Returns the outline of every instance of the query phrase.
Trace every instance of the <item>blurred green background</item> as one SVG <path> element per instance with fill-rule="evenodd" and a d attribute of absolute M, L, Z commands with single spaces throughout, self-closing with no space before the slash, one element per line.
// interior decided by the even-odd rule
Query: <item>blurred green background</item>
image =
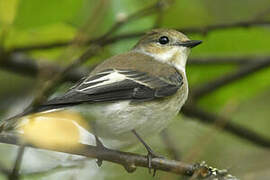
<path fill-rule="evenodd" d="M 202 28 L 211 25 L 263 20 L 269 22 L 259 26 L 237 27 L 210 31 L 206 34 L 198 33 L 188 33 L 189 38 L 203 40 L 203 44 L 193 50 L 190 58 L 235 58 L 246 57 L 253 58 L 256 64 L 257 57 L 270 57 L 270 4 L 270 0 L 176 0 L 166 1 L 166 7 L 161 11 L 162 15 L 153 14 L 128 23 L 118 30 L 114 35 L 126 33 L 146 31 L 154 26 L 158 17 L 160 27 L 180 29 L 193 28 Z M 89 39 L 98 37 L 107 32 L 117 19 L 126 16 L 151 5 L 157 1 L 149 0 L 40 0 L 0 0 L 0 47 L 5 50 L 9 50 L 15 47 L 21 47 L 46 43 L 63 42 L 78 38 Z M 213 126 L 203 124 L 181 115 L 169 126 L 169 133 L 183 160 L 194 162 L 204 161 L 215 167 L 228 169 L 234 175 L 246 180 L 264 180 L 270 179 L 270 153 L 268 149 L 256 146 L 227 132 L 220 130 Z M 264 70 L 225 86 L 199 100 L 199 106 L 206 110 L 220 114 L 239 124 L 270 138 L 270 68 L 265 68 Z M 16 74 L 12 72 L 0 69 L 0 117 L 5 115 L 21 98 L 31 94 L 31 89 L 39 87 L 36 79 Z M 192 88 L 235 71 L 243 65 L 229 64 L 209 64 L 199 65 L 191 64 L 186 68 L 191 92 Z M 55 63 L 59 65 L 65 65 L 69 63 L 81 54 L 85 48 L 80 46 L 71 46 L 67 47 L 23 52 L 37 61 Z M 105 162 L 102 167 L 104 174 L 102 178 L 111 180 L 120 179 L 152 179 L 145 168 L 138 168 L 135 173 L 129 174 L 120 166 Z M 131 38 L 116 42 L 104 48 L 101 53 L 88 61 L 84 66 L 89 67 L 113 55 L 128 51 L 137 42 L 138 38 Z M 149 143 L 160 155 L 169 156 L 165 146 L 160 137 L 153 137 Z M 179 176 L 159 171 L 154 179 L 180 179 Z M 52 172 L 49 176 L 47 173 L 24 176 L 24 179 L 44 179 L 53 177 Z M 5 161 L 5 146 L 1 145 L 0 163 L 4 163 L 8 167 L 12 167 L 12 162 Z M 144 154 L 144 149 L 140 147 L 134 151 Z"/>

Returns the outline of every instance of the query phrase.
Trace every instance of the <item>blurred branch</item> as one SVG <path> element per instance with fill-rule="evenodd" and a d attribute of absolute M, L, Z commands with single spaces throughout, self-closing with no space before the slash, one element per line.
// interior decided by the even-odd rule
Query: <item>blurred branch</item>
<path fill-rule="evenodd" d="M 0 173 L 4 175 L 8 176 L 10 172 L 8 172 L 10 171 L 1 165 L 3 164 L 0 164 Z"/>
<path fill-rule="evenodd" d="M 3 56 L 0 56 L 0 68 L 7 70 L 11 72 L 20 74 L 25 75 L 31 77 L 36 77 L 41 71 L 45 71 L 52 75 L 59 72 L 63 70 L 63 67 L 56 64 L 44 61 L 36 60 L 29 57 L 22 53 L 15 53 L 11 54 L 7 54 Z M 217 65 L 230 64 L 254 64 L 262 62 L 266 59 L 270 59 L 270 57 L 232 57 L 228 58 L 218 57 L 213 58 L 192 58 L 188 60 L 188 65 L 208 65 L 213 64 Z M 73 69 L 66 74 L 64 81 L 76 82 L 91 71 L 91 68 L 85 69 L 87 68 L 79 67 Z"/>
<path fill-rule="evenodd" d="M 150 6 L 140 10 L 120 19 L 117 19 L 116 23 L 113 25 L 109 31 L 100 37 L 88 40 L 81 44 L 87 45 L 99 43 L 100 40 L 105 40 L 106 38 L 106 41 L 104 41 L 104 45 L 107 45 L 115 42 L 116 41 L 133 38 L 138 37 L 144 34 L 144 32 L 133 33 L 127 34 L 123 34 L 112 37 L 109 37 L 113 34 L 124 25 L 129 23 L 133 21 L 147 16 L 160 11 L 163 7 L 167 5 L 166 1 L 162 0 L 157 1 L 157 2 Z M 33 45 L 20 47 L 16 47 L 12 48 L 9 52 L 20 52 L 24 51 L 43 50 L 64 47 L 72 44 L 73 43 L 72 39 L 71 41 L 65 41 L 50 43 L 46 43 L 37 45 Z"/>
<path fill-rule="evenodd" d="M 24 152 L 25 148 L 25 146 L 24 145 L 20 145 L 18 154 L 17 155 L 14 166 L 13 165 L 13 169 L 11 173 L 9 174 L 8 179 L 11 180 L 19 180 L 20 178 L 19 172 L 21 165 Z"/>
<path fill-rule="evenodd" d="M 270 14 L 270 7 L 266 7 L 266 9 L 262 11 L 259 12 L 254 18 L 254 20 L 258 20 L 261 19 Z"/>
<path fill-rule="evenodd" d="M 31 77 L 37 77 L 42 71 L 46 71 L 47 74 L 52 77 L 55 74 L 63 70 L 63 67 L 56 64 L 50 63 L 45 61 L 35 60 L 21 53 L 16 53 L 12 54 L 7 54 L 3 56 L 0 56 L 0 68 L 7 70 L 14 73 L 25 75 Z M 89 70 L 86 70 L 86 68 L 78 67 L 80 68 L 75 68 L 71 70 L 71 71 L 67 73 L 64 80 L 67 81 L 75 82 L 77 81 L 87 74 L 88 74 Z"/>
<path fill-rule="evenodd" d="M 111 27 L 110 31 L 109 31 L 102 36 L 101 38 L 108 37 L 114 33 L 124 25 L 133 21 L 139 19 L 143 17 L 147 17 L 147 16 L 160 11 L 163 7 L 164 6 L 166 1 L 162 0 L 158 0 L 157 2 L 150 6 L 140 10 L 121 19 L 117 19 L 117 22 Z"/>
<path fill-rule="evenodd" d="M 164 129 L 161 133 L 161 137 L 163 141 L 163 142 L 166 146 L 167 150 L 169 153 L 173 158 L 173 159 L 178 160 L 180 160 L 180 153 L 178 149 L 176 147 L 172 139 L 171 140 L 170 132 L 169 134 L 168 129 Z"/>
<path fill-rule="evenodd" d="M 246 28 L 249 27 L 257 26 L 270 25 L 270 21 L 264 20 L 250 20 L 252 21 L 247 21 L 237 22 L 229 24 L 225 24 L 211 25 L 203 27 L 183 28 L 178 28 L 179 31 L 186 33 L 191 33 L 206 34 L 212 31 L 217 30 L 242 27 Z M 70 45 L 74 41 L 70 40 L 69 41 L 65 41 L 49 43 L 45 43 L 33 45 L 20 46 L 11 48 L 8 52 L 21 52 L 25 51 L 44 50 L 64 47 Z M 105 44 L 110 44 L 119 41 L 133 38 L 137 38 L 143 35 L 145 31 L 140 31 L 142 32 L 135 32 L 117 35 L 114 36 L 107 39 L 107 43 Z M 95 38 L 84 42 L 81 43 L 87 45 L 94 43 L 96 43 L 99 39 L 100 38 Z M 108 35 L 111 35 L 116 30 L 112 29 L 111 33 Z M 124 24 L 122 23 L 119 24 L 121 25 L 117 25 L 118 28 Z M 133 16 L 138 17 L 136 12 Z M 157 6 L 155 3 L 153 6 Z M 145 12 L 145 9 L 141 10 Z M 115 28 L 116 25 L 112 27 Z M 151 7 L 148 8 L 151 9 Z M 134 18 L 131 19 L 134 20 Z"/>
<path fill-rule="evenodd" d="M 221 30 L 229 29 L 233 28 L 237 28 L 241 27 L 243 28 L 247 28 L 255 26 L 268 26 L 270 25 L 270 21 L 268 20 L 247 20 L 249 21 L 232 22 L 234 23 L 221 24 L 211 25 L 202 27 L 186 28 L 181 28 L 177 30 L 187 33 L 191 33 L 202 34 L 206 35 L 208 33 L 212 31 Z"/>
<path fill-rule="evenodd" d="M 101 159 L 106 161 L 122 165 L 127 171 L 131 173 L 135 171 L 137 167 L 143 167 L 148 168 L 148 161 L 147 157 L 133 153 L 119 151 L 106 148 L 100 148 L 93 146 L 89 145 L 79 144 L 79 148 L 73 148 L 71 147 L 63 149 L 57 148 L 44 148 L 44 149 L 61 152 L 77 155 L 81 155 L 86 157 L 93 158 Z M 205 163 L 197 164 L 190 164 L 179 161 L 166 159 L 167 158 L 152 158 L 152 164 L 153 168 L 159 170 L 186 176 L 192 176 L 190 177 L 196 176 L 196 179 L 221 180 L 236 180 L 236 178 L 228 174 L 227 170 L 218 170 L 215 168 L 208 167 Z M 19 140 L 16 136 L 12 135 L 4 134 L 0 134 L 0 142 L 9 144 L 20 145 Z M 32 145 L 28 144 L 27 147 L 37 148 Z"/>
<path fill-rule="evenodd" d="M 263 61 L 265 61 L 265 59 L 270 59 L 270 57 L 266 56 L 260 56 L 248 57 L 242 56 L 244 57 L 209 57 L 203 58 L 205 57 L 195 58 L 191 58 L 187 60 L 188 65 L 241 65 L 250 64 L 250 65 L 254 63 L 254 64 L 259 63 Z"/>
<path fill-rule="evenodd" d="M 92 57 L 98 53 L 101 48 L 101 46 L 97 45 L 92 45 L 78 58 L 66 67 L 60 71 L 50 80 L 46 83 L 44 83 L 44 85 L 38 93 L 34 99 L 29 107 L 25 110 L 25 113 L 29 113 L 27 112 L 28 110 L 27 109 L 34 109 L 47 99 L 47 98 L 55 89 L 59 85 L 63 82 L 66 77 L 66 74 L 74 69 L 84 62 L 88 59 Z"/>
<path fill-rule="evenodd" d="M 14 47 L 9 50 L 10 53 L 21 52 L 33 51 L 38 50 L 46 50 L 56 48 L 62 48 L 70 45 L 74 42 L 72 41 L 63 41 L 61 42 L 45 43 L 33 45 L 23 46 Z M 125 40 L 128 39 L 137 38 L 143 35 L 145 33 L 143 32 L 135 32 L 133 33 L 129 33 L 118 35 L 108 38 L 107 37 L 106 44 L 104 41 L 104 44 L 108 45 L 116 42 L 117 41 Z M 87 46 L 91 44 L 96 43 L 99 41 L 99 38 L 95 38 L 81 43 Z"/>
<path fill-rule="evenodd" d="M 246 66 L 243 66 L 236 71 L 225 75 L 214 80 L 197 87 L 194 88 L 191 93 L 191 97 L 196 99 L 204 96 L 224 86 L 234 82 L 238 80 L 253 74 L 254 73 L 264 69 L 270 66 L 270 58 L 265 58 L 265 59 L 258 61 L 260 62 L 244 65 Z"/>
<path fill-rule="evenodd" d="M 261 147 L 270 148 L 270 139 L 262 136 L 263 135 L 258 134 L 255 132 L 240 125 L 234 123 L 230 120 L 216 114 L 205 111 L 202 109 L 193 104 L 188 103 L 184 106 L 183 107 L 181 111 L 185 116 L 192 118 L 194 118 L 199 121 L 208 124 L 214 124 L 218 121 L 220 122 L 216 124 L 218 124 L 222 123 L 222 129 L 226 131 L 231 133 L 256 145 Z"/>
<path fill-rule="evenodd" d="M 154 23 L 153 28 L 160 28 L 160 26 L 161 26 L 165 11 L 169 7 L 176 1 L 174 0 L 160 0 L 159 3 L 159 7 L 160 7 L 158 12 L 157 15 L 157 16 Z"/>

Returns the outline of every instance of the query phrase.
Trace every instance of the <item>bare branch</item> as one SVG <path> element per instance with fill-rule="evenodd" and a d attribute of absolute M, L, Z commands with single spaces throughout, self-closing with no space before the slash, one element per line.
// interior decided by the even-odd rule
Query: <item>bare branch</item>
<path fill-rule="evenodd" d="M 137 167 L 143 167 L 148 168 L 148 160 L 146 156 L 142 156 L 137 154 L 104 148 L 99 148 L 94 146 L 81 144 L 78 146 L 81 148 L 72 148 L 72 147 L 64 149 L 56 148 L 44 148 L 44 149 L 72 154 L 85 156 L 85 157 L 101 159 L 110 162 L 122 165 L 127 171 L 131 173 L 135 171 Z M 212 179 L 216 178 L 222 180 L 236 180 L 236 178 L 228 174 L 227 170 L 217 170 L 214 168 L 208 167 L 205 163 L 199 164 L 190 164 L 179 161 L 166 159 L 167 158 L 152 158 L 152 165 L 155 169 L 168 172 L 186 176 L 193 176 L 196 172 L 197 178 L 206 179 Z M 16 136 L 8 134 L 0 134 L 0 142 L 9 144 L 20 145 L 19 140 Z M 37 148 L 32 145 L 28 144 L 27 147 Z"/>
<path fill-rule="evenodd" d="M 256 26 L 268 26 L 270 25 L 270 21 L 268 20 L 247 20 L 249 21 L 244 21 L 236 22 L 225 24 L 221 24 L 211 25 L 203 27 L 185 28 L 181 28 L 177 30 L 187 33 L 191 33 L 202 34 L 206 35 L 208 33 L 212 31 L 218 30 L 222 30 L 234 28 L 238 28 L 241 27 L 246 28 Z"/>
<path fill-rule="evenodd" d="M 25 148 L 25 146 L 24 145 L 20 145 L 18 154 L 17 155 L 15 163 L 13 167 L 13 169 L 11 173 L 9 174 L 8 179 L 11 180 L 19 180 L 20 178 L 19 172 L 21 165 L 24 152 Z"/>
<path fill-rule="evenodd" d="M 168 129 L 164 129 L 161 133 L 161 135 L 163 142 L 166 146 L 167 150 L 175 160 L 180 160 L 180 153 L 178 149 L 176 147 L 170 136 L 169 131 L 168 133 Z"/>
<path fill-rule="evenodd" d="M 252 21 L 247 21 L 237 22 L 229 24 L 225 24 L 211 25 L 204 27 L 183 28 L 178 28 L 179 31 L 186 33 L 191 33 L 204 34 L 217 30 L 242 27 L 246 28 L 247 27 L 270 25 L 270 21 L 264 20 L 250 20 Z M 72 44 L 73 40 L 68 40 L 70 41 L 65 41 L 49 43 L 38 44 L 14 47 L 9 50 L 9 52 L 21 52 L 25 51 L 44 50 L 64 47 Z M 116 41 L 120 42 L 119 41 L 133 38 L 137 38 L 141 36 L 146 32 L 142 31 L 140 32 L 134 32 L 125 34 L 117 35 L 114 36 L 107 39 L 107 44 L 110 44 Z M 88 45 L 92 43 L 96 43 L 99 39 L 100 38 L 95 38 L 84 42 L 84 44 L 82 41 L 82 44 Z M 115 31 L 114 29 L 113 32 Z"/>
<path fill-rule="evenodd" d="M 163 0 L 160 0 L 150 6 L 140 10 L 132 14 L 131 14 L 125 18 L 121 20 L 119 20 L 112 26 L 110 30 L 101 37 L 102 39 L 106 39 L 103 37 L 108 37 L 114 33 L 124 25 L 138 19 L 145 17 L 154 13 L 159 12 L 159 10 L 163 8 L 164 4 Z"/>
<path fill-rule="evenodd" d="M 223 124 L 222 126 L 223 130 L 224 130 L 231 133 L 256 145 L 262 147 L 266 148 L 270 148 L 270 139 L 262 136 L 263 135 L 258 134 L 255 132 L 242 126 L 232 122 L 231 120 L 225 118 L 203 110 L 193 104 L 187 104 L 182 108 L 181 112 L 186 116 L 192 118 L 194 118 L 199 121 L 208 124 L 213 124 L 217 122 L 218 121 L 222 123 Z"/>
<path fill-rule="evenodd" d="M 111 28 L 109 31 L 100 37 L 88 40 L 84 42 L 82 42 L 82 44 L 87 45 L 89 45 L 93 43 L 95 44 L 99 43 L 100 40 L 104 41 L 104 46 L 105 44 L 107 45 L 115 42 L 116 41 L 132 38 L 140 36 L 145 33 L 143 32 L 134 33 L 119 35 L 109 38 L 112 34 L 113 34 L 124 25 L 131 22 L 136 20 L 147 16 L 157 12 L 161 9 L 162 9 L 165 4 L 162 0 L 160 0 L 157 2 L 150 6 L 135 12 L 134 13 L 129 15 L 125 18 L 117 21 Z M 47 43 L 36 45 L 32 45 L 21 47 L 16 47 L 12 48 L 9 52 L 20 52 L 24 51 L 43 50 L 55 48 L 59 48 L 67 46 L 72 44 L 73 43 L 72 39 L 71 41 L 64 41 L 52 43 Z"/>
<path fill-rule="evenodd" d="M 203 58 L 205 57 L 195 58 L 191 58 L 187 61 L 188 65 L 203 65 L 201 66 L 208 65 L 243 65 L 250 64 L 250 65 L 254 63 L 254 64 L 259 63 L 263 61 L 265 61 L 265 59 L 270 59 L 270 57 L 268 56 L 253 56 L 255 57 L 249 56 L 245 56 L 241 57 L 209 57 Z"/>
<path fill-rule="evenodd" d="M 0 68 L 7 70 L 11 72 L 16 73 L 34 78 L 35 77 L 37 77 L 40 72 L 45 71 L 49 75 L 47 76 L 52 76 L 63 70 L 63 67 L 59 66 L 55 64 L 44 61 L 39 60 L 35 60 L 21 53 L 16 53 L 12 54 L 6 54 L 2 56 L 0 56 Z M 86 68 L 80 67 L 79 68 L 75 68 L 71 70 L 71 71 L 67 73 L 64 80 L 67 81 L 75 82 L 77 81 L 87 74 L 91 70 L 86 70 Z"/>
<path fill-rule="evenodd" d="M 36 77 L 40 71 L 45 71 L 51 74 L 55 74 L 64 69 L 60 66 L 54 63 L 50 63 L 45 61 L 37 60 L 31 58 L 22 53 L 13 53 L 11 54 L 7 54 L 4 56 L 0 56 L 0 68 L 7 70 L 11 72 L 20 74 L 25 75 L 31 77 Z M 223 57 L 215 57 L 211 58 L 192 58 L 188 60 L 188 65 L 208 65 L 212 64 L 216 65 L 235 64 L 254 64 L 262 62 L 266 59 L 270 59 L 270 57 L 227 57 L 229 58 Z M 75 68 L 66 74 L 65 81 L 76 82 L 91 71 L 91 69 L 87 70 L 86 68 L 80 67 L 79 68 Z"/>
<path fill-rule="evenodd" d="M 10 172 L 9 171 L 9 170 L 4 167 L 0 164 L 0 173 L 4 175 L 8 176 Z"/>
<path fill-rule="evenodd" d="M 58 73 L 50 80 L 46 83 L 38 93 L 39 93 L 34 99 L 30 106 L 28 107 L 22 115 L 25 113 L 28 113 L 28 110 L 32 109 L 32 110 L 39 106 L 42 102 L 44 102 L 51 93 L 63 82 L 66 77 L 66 74 L 76 68 L 81 64 L 91 57 L 92 57 L 98 53 L 101 47 L 102 46 L 96 45 L 92 45 L 77 59 L 74 61 L 69 65 L 63 69 Z"/>
<path fill-rule="evenodd" d="M 270 66 L 270 59 L 268 58 L 265 59 L 260 61 L 260 62 L 249 64 L 246 65 L 241 67 L 240 69 L 235 72 L 227 74 L 221 77 L 197 87 L 194 88 L 191 93 L 191 97 L 196 99 L 204 96 L 224 86 L 234 82 L 238 80 L 253 74 L 254 73 L 264 69 Z"/>

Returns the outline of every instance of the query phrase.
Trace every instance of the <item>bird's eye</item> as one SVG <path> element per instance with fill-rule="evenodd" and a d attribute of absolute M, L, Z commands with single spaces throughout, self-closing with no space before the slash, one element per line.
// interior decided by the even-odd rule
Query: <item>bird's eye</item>
<path fill-rule="evenodd" d="M 169 38 L 167 36 L 163 36 L 159 38 L 159 43 L 161 44 L 165 44 L 169 43 Z"/>

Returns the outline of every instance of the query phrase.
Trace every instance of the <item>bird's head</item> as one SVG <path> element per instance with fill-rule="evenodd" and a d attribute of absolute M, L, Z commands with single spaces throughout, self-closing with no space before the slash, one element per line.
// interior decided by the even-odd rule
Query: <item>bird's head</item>
<path fill-rule="evenodd" d="M 153 57 L 157 60 L 174 66 L 179 69 L 181 69 L 185 68 L 186 61 L 188 56 L 190 52 L 190 49 L 200 44 L 203 41 L 195 40 L 190 40 L 187 36 L 180 32 L 172 29 L 154 29 L 154 30 L 147 32 L 139 41 L 135 46 L 133 50 L 138 51 L 144 53 Z"/>

